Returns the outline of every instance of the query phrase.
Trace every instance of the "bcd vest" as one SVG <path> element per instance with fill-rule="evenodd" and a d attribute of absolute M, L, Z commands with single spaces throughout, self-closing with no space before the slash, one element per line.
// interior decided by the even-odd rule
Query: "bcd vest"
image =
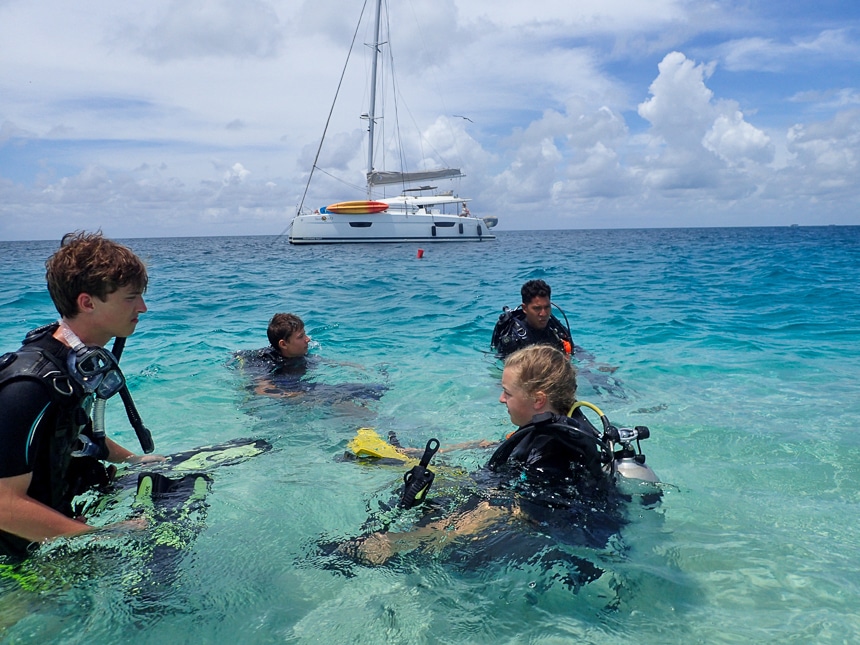
<path fill-rule="evenodd" d="M 505 308 L 495 325 L 491 339 L 491 348 L 503 358 L 517 350 L 525 347 L 543 342 L 550 344 L 560 350 L 570 354 L 572 350 L 572 341 L 567 330 L 557 318 L 551 316 L 547 324 L 546 333 L 538 338 L 535 331 L 528 326 L 525 320 L 525 314 L 521 306 L 513 310 Z"/>
<path fill-rule="evenodd" d="M 520 428 L 506 439 L 496 450 L 488 462 L 488 468 L 497 471 L 506 466 L 520 468 L 538 478 L 551 482 L 560 478 L 584 479 L 594 482 L 605 482 L 610 477 L 604 467 L 612 460 L 612 454 L 593 427 L 581 413 L 571 418 L 545 413 L 533 418 L 531 423 Z"/>
<path fill-rule="evenodd" d="M 39 341 L 54 333 L 57 323 L 31 331 L 26 337 L 23 345 L 17 352 L 4 354 L 0 359 L 0 389 L 14 382 L 27 380 L 39 383 L 50 397 L 50 403 L 36 429 L 40 433 L 37 454 L 33 455 L 33 478 L 28 492 L 29 496 L 71 517 L 71 499 L 94 485 L 106 484 L 108 480 L 104 467 L 97 460 L 90 457 L 72 457 L 72 453 L 79 444 L 79 434 L 91 434 L 90 408 L 93 400 L 71 377 L 66 366 L 61 359 L 39 345 Z"/>

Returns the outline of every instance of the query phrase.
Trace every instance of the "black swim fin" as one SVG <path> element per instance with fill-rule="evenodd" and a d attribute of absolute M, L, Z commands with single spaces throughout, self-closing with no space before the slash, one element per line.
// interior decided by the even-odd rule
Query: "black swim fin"
<path fill-rule="evenodd" d="M 212 480 L 210 476 L 204 473 L 194 473 L 188 474 L 179 479 L 173 479 L 156 472 L 145 472 L 139 474 L 135 500 L 138 505 L 149 506 L 157 503 L 160 509 L 168 508 L 181 507 L 190 502 L 202 501 L 208 492 Z"/>
<path fill-rule="evenodd" d="M 170 455 L 164 465 L 168 469 L 174 472 L 183 471 L 195 471 L 208 470 L 215 467 L 237 464 L 272 449 L 272 444 L 264 439 L 240 438 L 218 444 L 200 447 L 190 450 Z M 155 468 L 162 470 L 156 463 L 151 465 Z"/>
<path fill-rule="evenodd" d="M 142 510 L 150 523 L 153 548 L 153 559 L 158 560 L 163 559 L 174 551 L 187 548 L 203 528 L 208 505 L 205 500 L 211 485 L 212 478 L 204 473 L 191 473 L 179 479 L 172 479 L 156 472 L 143 472 L 138 477 L 138 487 L 134 505 Z"/>

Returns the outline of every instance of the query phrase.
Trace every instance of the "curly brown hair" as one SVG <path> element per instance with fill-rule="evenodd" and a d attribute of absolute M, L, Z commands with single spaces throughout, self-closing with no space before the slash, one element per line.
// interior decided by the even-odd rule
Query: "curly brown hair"
<path fill-rule="evenodd" d="M 103 300 L 118 289 L 130 285 L 144 293 L 148 283 L 146 267 L 140 258 L 126 247 L 104 237 L 101 232 L 91 233 L 79 231 L 64 235 L 60 247 L 45 263 L 48 291 L 61 317 L 73 318 L 79 313 L 77 299 L 82 292 Z"/>

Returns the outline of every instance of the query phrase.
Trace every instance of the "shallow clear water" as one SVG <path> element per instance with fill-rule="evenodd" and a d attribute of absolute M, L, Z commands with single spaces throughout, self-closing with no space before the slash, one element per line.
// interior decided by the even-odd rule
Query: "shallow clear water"
<path fill-rule="evenodd" d="M 203 531 L 173 562 L 166 580 L 139 586 L 142 543 L 120 544 L 124 557 L 86 555 L 93 544 L 78 539 L 35 557 L 28 570 L 40 580 L 32 591 L 0 578 L 0 621 L 4 642 L 508 643 L 844 642 L 860 634 L 860 532 L 855 518 L 860 488 L 860 396 L 860 280 L 860 227 L 523 232 L 500 232 L 495 243 L 427 246 L 421 260 L 414 244 L 296 248 L 272 237 L 129 240 L 150 267 L 149 310 L 121 360 L 141 414 L 165 454 L 240 436 L 265 437 L 275 450 L 250 461 L 216 470 Z M 575 342 L 612 367 L 621 390 L 604 390 L 593 366 L 580 377 L 580 398 L 597 403 L 615 423 L 648 425 L 653 437 L 642 443 L 649 462 L 669 487 L 656 510 L 631 509 L 631 522 L 611 549 L 593 555 L 607 573 L 574 594 L 546 571 L 500 561 L 470 571 L 427 555 L 386 567 L 332 571 L 315 553 L 314 544 L 359 535 L 369 512 L 396 491 L 403 469 L 364 466 L 336 461 L 360 425 L 396 431 L 403 444 L 421 446 L 433 435 L 446 443 L 499 436 L 510 429 L 499 395 L 499 366 L 486 349 L 501 305 L 517 305 L 520 284 L 530 278 L 545 278 L 570 321 Z M 325 363 L 313 377 L 322 382 L 384 384 L 388 389 L 379 401 L 331 401 L 314 396 L 285 401 L 251 395 L 237 372 L 224 366 L 233 350 L 265 346 L 265 325 L 276 310 L 302 315 Z M 44 261 L 57 242 L 0 243 L 0 349 L 16 349 L 24 332 L 55 317 L 44 286 Z M 136 443 L 118 401 L 108 404 L 109 433 L 131 448 Z M 476 469 L 488 456 L 479 450 L 453 456 L 456 464 Z M 125 502 L 102 519 L 129 512 Z"/>

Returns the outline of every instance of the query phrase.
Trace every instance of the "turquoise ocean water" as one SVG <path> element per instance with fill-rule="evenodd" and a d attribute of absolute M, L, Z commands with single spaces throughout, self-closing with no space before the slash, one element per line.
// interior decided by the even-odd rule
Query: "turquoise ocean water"
<path fill-rule="evenodd" d="M 148 263 L 151 279 L 145 314 L 121 361 L 142 416 L 155 435 L 157 451 L 167 453 L 242 436 L 264 437 L 274 444 L 273 452 L 215 472 L 205 523 L 195 542 L 173 559 L 165 579 L 140 586 L 139 537 L 121 548 L 125 558 L 101 557 L 89 537 L 51 548 L 30 563 L 31 588 L 0 578 L 0 638 L 9 643 L 625 643 L 853 642 L 860 634 L 860 534 L 857 517 L 860 486 L 860 279 L 860 227 L 501 232 L 493 243 L 426 246 L 422 260 L 413 244 L 297 248 L 273 237 L 126 240 Z M 325 568 L 314 544 L 359 536 L 369 511 L 393 496 L 404 470 L 337 461 L 359 426 L 396 431 L 402 443 L 421 446 L 433 435 L 445 443 L 497 437 L 511 429 L 499 397 L 500 366 L 488 352 L 490 332 L 503 304 L 517 305 L 521 283 L 534 277 L 553 285 L 553 300 L 567 312 L 576 342 L 615 370 L 619 391 L 594 386 L 600 373 L 580 376 L 580 397 L 598 404 L 618 425 L 648 425 L 653 435 L 641 446 L 667 487 L 657 509 L 630 509 L 630 522 L 605 551 L 590 554 L 606 573 L 575 593 L 560 583 L 558 572 L 492 560 L 472 571 L 427 554 L 382 567 Z M 330 400 L 331 392 L 285 400 L 254 396 L 225 364 L 234 350 L 264 346 L 266 322 L 275 311 L 293 311 L 304 318 L 322 362 L 313 378 L 320 382 L 382 384 L 388 388 L 379 400 Z M 56 317 L 44 286 L 44 261 L 57 245 L 55 241 L 0 243 L 0 349 L 16 349 L 25 331 Z M 117 399 L 108 403 L 109 433 L 130 448 L 137 443 Z M 482 465 L 488 453 L 473 450 L 449 458 L 469 470 Z M 105 521 L 129 511 L 125 502 L 107 513 Z"/>

